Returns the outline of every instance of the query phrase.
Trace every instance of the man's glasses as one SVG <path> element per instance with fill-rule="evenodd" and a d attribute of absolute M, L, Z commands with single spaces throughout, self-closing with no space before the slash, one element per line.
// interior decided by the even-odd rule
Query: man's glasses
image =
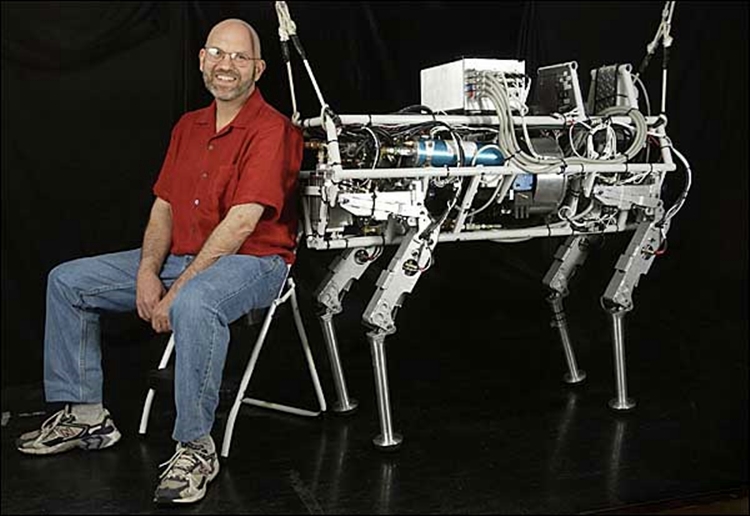
<path fill-rule="evenodd" d="M 219 62 L 223 60 L 224 56 L 229 56 L 230 60 L 240 67 L 248 67 L 251 62 L 261 58 L 252 57 L 240 52 L 227 52 L 217 47 L 203 47 L 209 60 Z"/>

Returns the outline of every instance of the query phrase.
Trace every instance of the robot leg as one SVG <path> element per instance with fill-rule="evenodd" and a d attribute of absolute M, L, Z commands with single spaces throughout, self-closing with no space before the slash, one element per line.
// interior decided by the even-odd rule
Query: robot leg
<path fill-rule="evenodd" d="M 668 229 L 667 225 L 645 220 L 637 227 L 625 251 L 620 257 L 615 267 L 616 271 L 601 299 L 602 306 L 610 316 L 614 357 L 616 389 L 616 397 L 609 401 L 609 406 L 615 410 L 625 411 L 634 408 L 636 404 L 634 400 L 628 397 L 624 345 L 624 315 L 633 308 L 632 294 L 638 283 L 640 276 L 647 273 L 664 241 Z M 660 215 L 664 210 L 659 210 Z"/>
<path fill-rule="evenodd" d="M 387 270 L 382 271 L 377 283 L 378 289 L 368 305 L 363 315 L 364 324 L 374 329 L 367 334 L 371 349 L 381 433 L 373 439 L 373 444 L 382 449 L 394 449 L 400 445 L 403 438 L 393 430 L 384 341 L 386 336 L 395 333 L 396 329 L 394 319 L 396 309 L 401 306 L 404 296 L 412 291 L 422 273 L 427 269 L 432 261 L 432 252 L 436 244 L 439 228 L 435 227 L 431 231 L 422 233 L 419 229 L 412 229 L 403 239 Z"/>
<path fill-rule="evenodd" d="M 373 247 L 345 250 L 329 267 L 330 272 L 318 288 L 315 294 L 317 300 L 322 309 L 318 316 L 322 329 L 331 367 L 334 385 L 337 395 L 337 400 L 332 406 L 332 410 L 341 414 L 353 412 L 358 407 L 358 402 L 349 396 L 339 354 L 337 338 L 333 321 L 333 316 L 341 312 L 343 298 L 353 282 L 359 279 L 370 264 L 380 255 L 382 248 Z"/>
<path fill-rule="evenodd" d="M 550 289 L 550 294 L 547 299 L 553 311 L 553 318 L 551 324 L 558 329 L 565 354 L 568 370 L 563 378 L 566 383 L 575 384 L 582 382 L 586 377 L 586 372 L 578 368 L 569 333 L 563 303 L 563 299 L 569 294 L 568 285 L 570 280 L 577 270 L 585 261 L 592 243 L 593 236 L 583 235 L 569 236 L 564 243 L 559 247 L 555 255 L 555 260 L 543 279 L 543 283 Z"/>

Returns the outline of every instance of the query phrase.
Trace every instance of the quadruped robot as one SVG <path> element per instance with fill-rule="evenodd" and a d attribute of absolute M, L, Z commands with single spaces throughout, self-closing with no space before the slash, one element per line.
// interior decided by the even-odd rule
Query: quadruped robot
<path fill-rule="evenodd" d="M 563 306 L 572 274 L 585 262 L 593 241 L 601 234 L 633 232 L 600 302 L 610 319 L 617 395 L 608 403 L 615 410 L 629 410 L 636 405 L 627 392 L 623 317 L 633 308 L 633 290 L 664 248 L 672 219 L 681 210 L 690 189 L 692 172 L 686 158 L 675 149 L 666 131 L 666 87 L 673 0 L 664 5 L 661 21 L 636 74 L 630 64 L 606 65 L 590 71 L 591 84 L 585 101 L 581 92 L 576 61 L 539 67 L 533 80 L 526 73 L 524 60 L 465 59 L 421 70 L 421 103 L 394 114 L 337 115 L 324 100 L 285 2 L 276 2 L 282 52 L 288 72 L 294 120 L 305 131 L 305 148 L 316 154 L 316 167 L 300 173 L 305 245 L 314 250 L 342 249 L 315 295 L 337 396 L 333 409 L 338 412 L 352 411 L 358 403 L 349 396 L 339 355 L 334 319 L 349 288 L 383 252 L 383 246 L 398 246 L 362 316 L 372 354 L 380 430 L 372 443 L 387 450 L 401 445 L 402 436 L 393 431 L 384 339 L 396 332 L 395 313 L 425 271 L 434 265 L 433 250 L 440 243 L 484 240 L 509 244 L 529 239 L 566 236 L 543 280 L 567 362 L 566 383 L 580 383 L 586 376 L 576 363 Z M 301 120 L 297 109 L 290 57 L 290 40 L 301 57 L 321 106 L 319 117 Z M 660 114 L 652 116 L 647 92 L 639 77 L 661 43 L 664 51 Z M 682 162 L 686 179 L 681 193 L 668 208 L 660 197 L 667 174 L 677 171 L 675 156 Z M 531 108 L 529 96 L 533 85 L 536 96 Z"/>

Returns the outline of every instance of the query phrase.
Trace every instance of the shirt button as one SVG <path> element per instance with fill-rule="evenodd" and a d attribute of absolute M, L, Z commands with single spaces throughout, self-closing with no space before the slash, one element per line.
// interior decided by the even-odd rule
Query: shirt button
<path fill-rule="evenodd" d="M 213 144 L 209 144 L 208 146 L 208 150 L 213 150 L 214 146 L 213 148 Z"/>
<path fill-rule="evenodd" d="M 208 177 L 208 172 L 206 172 L 204 171 L 201 175 L 202 178 L 204 179 Z"/>
<path fill-rule="evenodd" d="M 194 205 L 197 206 L 198 206 L 200 201 L 198 200 L 200 199 L 195 199 L 194 201 Z"/>

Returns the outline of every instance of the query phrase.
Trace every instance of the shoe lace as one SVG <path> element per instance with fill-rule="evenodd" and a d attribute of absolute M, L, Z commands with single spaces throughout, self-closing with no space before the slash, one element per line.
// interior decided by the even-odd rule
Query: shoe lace
<path fill-rule="evenodd" d="M 44 421 L 41 427 L 40 437 L 50 435 L 54 431 L 55 431 L 60 424 L 71 421 L 73 417 L 69 410 L 67 406 L 66 408 L 59 411 L 54 414 Z"/>
<path fill-rule="evenodd" d="M 160 479 L 167 477 L 176 478 L 186 474 L 191 471 L 199 464 L 203 465 L 206 469 L 210 469 L 210 464 L 198 451 L 184 445 L 179 445 L 177 450 L 173 456 L 167 461 L 159 465 L 159 467 L 166 467 L 165 471 L 160 475 Z"/>

